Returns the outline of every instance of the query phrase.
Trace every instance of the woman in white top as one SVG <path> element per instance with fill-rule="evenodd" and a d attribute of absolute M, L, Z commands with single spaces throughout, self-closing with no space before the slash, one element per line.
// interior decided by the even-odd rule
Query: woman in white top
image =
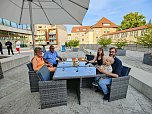
<path fill-rule="evenodd" d="M 20 53 L 20 48 L 21 42 L 20 41 L 16 41 L 16 50 L 18 53 L 19 55 Z"/>

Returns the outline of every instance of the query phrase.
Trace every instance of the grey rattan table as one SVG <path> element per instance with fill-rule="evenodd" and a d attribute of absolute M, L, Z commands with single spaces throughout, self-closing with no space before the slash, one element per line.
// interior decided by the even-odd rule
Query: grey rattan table
<path fill-rule="evenodd" d="M 54 74 L 53 79 L 56 80 L 67 80 L 67 84 L 69 80 L 70 84 L 71 83 L 70 87 L 71 86 L 76 90 L 77 94 L 77 96 L 79 104 L 81 104 L 81 102 L 80 98 L 81 100 L 80 96 L 81 98 L 80 93 L 80 79 L 85 78 L 89 78 L 98 76 L 96 74 L 96 68 L 94 67 L 68 67 L 60 68 L 62 67 L 57 67 L 57 68 Z"/>
<path fill-rule="evenodd" d="M 62 68 L 65 67 L 73 67 L 73 62 L 71 61 L 66 61 L 64 62 L 59 62 L 57 66 L 58 67 Z M 79 67 L 92 67 L 94 65 L 90 64 L 86 64 L 86 62 L 79 62 L 78 68 Z"/>

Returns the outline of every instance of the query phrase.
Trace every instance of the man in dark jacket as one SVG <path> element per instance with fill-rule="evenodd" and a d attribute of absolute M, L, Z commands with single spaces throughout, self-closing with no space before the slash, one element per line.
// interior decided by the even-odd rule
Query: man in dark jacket
<path fill-rule="evenodd" d="M 0 50 L 2 56 L 3 54 L 3 47 L 1 41 L 0 43 Z"/>
<path fill-rule="evenodd" d="M 106 100 L 110 99 L 109 98 L 109 91 L 107 85 L 109 85 L 111 82 L 112 78 L 122 77 L 121 76 L 122 64 L 121 60 L 119 60 L 116 56 L 117 49 L 115 47 L 111 47 L 109 50 L 109 56 L 114 58 L 114 63 L 111 65 L 113 70 L 112 69 L 112 73 L 110 72 L 108 72 L 103 69 L 99 69 L 100 72 L 107 75 L 107 78 L 99 81 L 98 83 L 99 85 L 99 89 L 100 87 L 103 91 L 104 95 L 103 99 Z"/>
<path fill-rule="evenodd" d="M 14 55 L 12 47 L 12 42 L 8 41 L 4 44 L 7 46 L 8 54 L 9 56 L 10 54 L 10 50 L 13 56 Z"/>

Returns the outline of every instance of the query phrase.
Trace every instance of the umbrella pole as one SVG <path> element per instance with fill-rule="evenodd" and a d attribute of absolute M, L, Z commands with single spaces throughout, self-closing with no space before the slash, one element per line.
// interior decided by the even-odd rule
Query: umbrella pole
<path fill-rule="evenodd" d="M 34 51 L 35 45 L 35 41 L 34 38 L 35 40 L 34 35 L 34 27 L 33 20 L 32 9 L 32 5 L 31 4 L 32 0 L 27 1 L 29 2 L 29 9 L 30 19 L 31 29 L 32 35 L 33 49 Z"/>

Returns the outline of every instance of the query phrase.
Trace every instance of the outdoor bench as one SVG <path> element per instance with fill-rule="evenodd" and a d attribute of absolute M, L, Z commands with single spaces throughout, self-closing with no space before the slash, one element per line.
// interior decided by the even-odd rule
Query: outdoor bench
<path fill-rule="evenodd" d="M 67 105 L 67 95 L 66 80 L 58 80 L 56 81 L 52 80 L 53 74 L 48 70 L 47 66 L 44 65 L 40 70 L 36 72 L 32 71 L 33 70 L 32 65 L 32 63 L 28 63 L 27 65 L 29 69 L 29 77 L 31 92 L 38 92 L 39 90 L 40 94 L 40 99 L 41 109 L 48 108 L 56 106 Z"/>

